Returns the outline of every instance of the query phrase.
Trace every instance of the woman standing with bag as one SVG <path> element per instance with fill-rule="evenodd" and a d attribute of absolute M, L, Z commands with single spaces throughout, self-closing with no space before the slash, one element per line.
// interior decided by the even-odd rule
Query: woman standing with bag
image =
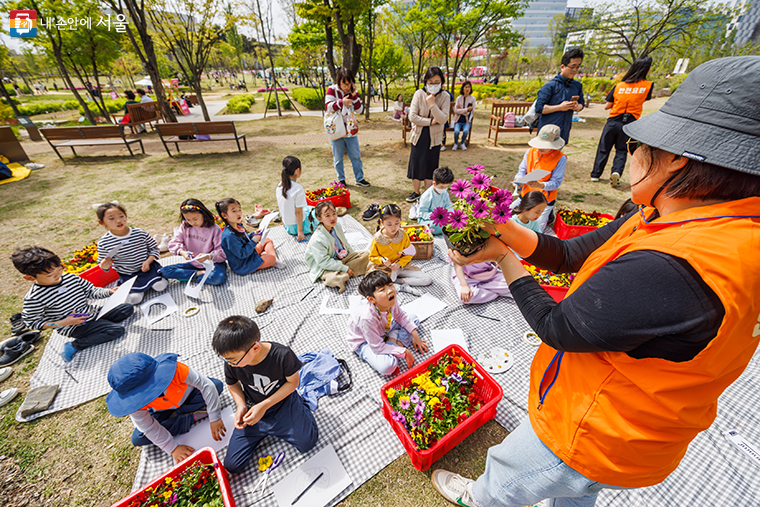
<path fill-rule="evenodd" d="M 462 85 L 460 91 L 460 96 L 457 97 L 454 109 L 454 143 L 453 150 L 460 148 L 463 150 L 467 150 L 466 142 L 468 138 L 472 122 L 472 113 L 476 105 L 476 101 L 472 94 L 472 86 L 470 81 L 465 81 Z M 460 141 L 460 130 L 462 134 Z"/>
<path fill-rule="evenodd" d="M 336 74 L 336 83 L 328 87 L 325 96 L 325 108 L 328 115 L 337 113 L 343 121 L 345 137 L 331 138 L 331 145 L 337 177 L 341 184 L 346 185 L 344 170 L 344 155 L 347 151 L 351 163 L 357 185 L 369 188 L 370 184 L 364 177 L 360 149 L 357 135 L 356 114 L 360 114 L 363 110 L 362 102 L 355 88 L 355 79 L 352 71 L 341 67 Z M 330 119 L 326 117 L 325 121 L 326 127 Z"/>
<path fill-rule="evenodd" d="M 412 124 L 411 141 L 411 147 L 407 177 L 413 181 L 413 192 L 406 198 L 406 202 L 415 202 L 419 199 L 421 192 L 421 184 L 424 179 L 425 189 L 432 185 L 432 175 L 434 170 L 439 167 L 439 158 L 444 126 L 448 118 L 450 106 L 450 95 L 442 91 L 442 86 L 445 82 L 445 78 L 440 68 L 431 66 L 424 75 L 425 87 L 416 91 L 413 97 L 409 113 L 409 118 Z"/>

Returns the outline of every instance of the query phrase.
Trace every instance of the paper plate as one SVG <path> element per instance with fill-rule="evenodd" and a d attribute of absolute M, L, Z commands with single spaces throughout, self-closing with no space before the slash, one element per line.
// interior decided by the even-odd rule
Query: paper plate
<path fill-rule="evenodd" d="M 478 362 L 490 373 L 495 374 L 507 372 L 512 367 L 514 360 L 513 355 L 503 348 L 499 347 L 494 347 L 488 352 L 481 353 L 478 357 Z"/>

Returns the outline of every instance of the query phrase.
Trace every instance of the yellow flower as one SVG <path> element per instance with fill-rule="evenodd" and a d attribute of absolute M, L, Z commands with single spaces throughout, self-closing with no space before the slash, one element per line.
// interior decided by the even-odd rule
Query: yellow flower
<path fill-rule="evenodd" d="M 170 490 L 165 492 L 161 495 L 166 499 L 167 499 L 172 496 L 172 491 Z"/>
<path fill-rule="evenodd" d="M 172 481 L 173 480 L 169 477 L 166 477 L 165 480 L 166 484 L 170 484 Z"/>
<path fill-rule="evenodd" d="M 434 397 L 430 399 L 429 406 L 432 408 L 440 404 L 441 403 L 439 398 L 438 397 Z"/>
<path fill-rule="evenodd" d="M 264 456 L 266 457 L 259 458 L 259 470 L 263 472 L 264 471 L 268 469 L 272 464 L 273 460 L 271 456 Z"/>
<path fill-rule="evenodd" d="M 392 399 L 396 392 L 395 390 L 396 389 L 390 388 L 386 391 L 386 396 L 390 399 L 391 397 Z"/>

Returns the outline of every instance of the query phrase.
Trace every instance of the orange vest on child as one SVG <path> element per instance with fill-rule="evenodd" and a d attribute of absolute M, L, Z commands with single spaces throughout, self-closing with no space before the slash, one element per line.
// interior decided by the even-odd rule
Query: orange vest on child
<path fill-rule="evenodd" d="M 143 408 L 144 409 L 152 408 L 157 411 L 178 408 L 183 396 L 187 389 L 188 385 L 185 380 L 189 372 L 189 367 L 183 363 L 177 362 L 176 370 L 173 378 L 171 382 L 164 392 L 164 396 L 158 397 Z"/>
<path fill-rule="evenodd" d="M 663 252 L 686 260 L 720 299 L 725 310 L 725 316 L 715 338 L 690 361 L 675 362 L 657 358 L 635 359 L 622 352 L 576 353 L 560 352 L 544 344 L 540 346 L 532 362 L 529 401 L 530 422 L 537 435 L 556 455 L 571 467 L 594 481 L 624 487 L 643 487 L 660 483 L 678 466 L 690 443 L 699 432 L 709 427 L 716 416 L 718 397 L 744 370 L 757 348 L 760 337 L 760 300 L 755 293 L 760 285 L 760 264 L 756 261 L 760 247 L 760 197 L 740 200 L 678 211 L 647 224 L 639 212 L 625 222 L 613 236 L 587 258 L 573 282 L 568 296 L 607 263 L 629 252 L 644 250 Z M 657 294 L 651 294 L 652 304 L 657 304 Z M 653 210 L 649 207 L 644 213 L 651 217 Z"/>
<path fill-rule="evenodd" d="M 551 178 L 552 172 L 556 167 L 559 161 L 564 155 L 560 150 L 553 150 L 543 155 L 535 148 L 531 147 L 528 151 L 527 161 L 526 159 L 527 170 L 526 175 L 537 169 L 549 170 L 549 174 L 539 180 L 541 182 L 548 182 Z M 549 203 L 556 200 L 557 190 L 547 191 L 541 190 Z M 524 196 L 529 192 L 536 189 L 532 188 L 527 185 L 522 185 L 521 195 Z"/>
<path fill-rule="evenodd" d="M 643 105 L 648 95 L 653 83 L 644 79 L 635 83 L 629 83 L 621 82 L 616 85 L 613 92 L 614 102 L 609 116 L 612 117 L 627 113 L 633 115 L 635 119 L 639 119 L 643 110 Z"/>

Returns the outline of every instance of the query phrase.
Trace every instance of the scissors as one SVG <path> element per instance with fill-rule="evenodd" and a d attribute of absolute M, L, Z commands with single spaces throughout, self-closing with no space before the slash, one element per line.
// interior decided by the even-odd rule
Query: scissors
<path fill-rule="evenodd" d="M 276 456 L 273 461 L 271 466 L 265 471 L 263 477 L 256 483 L 254 489 L 251 491 L 254 493 L 257 491 L 260 485 L 262 486 L 261 491 L 262 497 L 265 491 L 269 476 L 272 471 L 277 468 L 284 459 L 285 453 L 281 450 Z"/>

